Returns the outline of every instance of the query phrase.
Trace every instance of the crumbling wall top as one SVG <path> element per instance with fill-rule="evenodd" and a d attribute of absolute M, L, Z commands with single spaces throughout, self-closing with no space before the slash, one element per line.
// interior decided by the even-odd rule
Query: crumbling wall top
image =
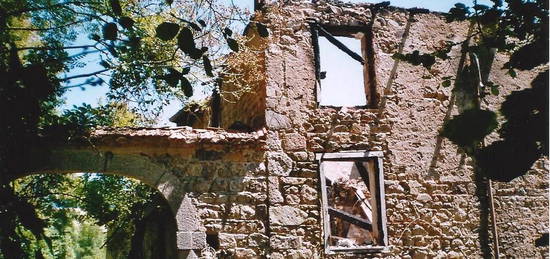
<path fill-rule="evenodd" d="M 187 146 L 197 144 L 218 144 L 241 145 L 255 145 L 264 143 L 266 130 L 262 129 L 250 133 L 232 132 L 217 128 L 201 129 L 194 129 L 190 127 L 184 126 L 183 127 L 149 128 L 101 128 L 94 131 L 90 134 L 90 138 L 93 144 L 112 145 L 119 145 L 132 146 L 132 144 L 143 144 L 150 143 L 156 145 L 160 145 L 167 144 L 171 147 L 178 146 Z"/>
<path fill-rule="evenodd" d="M 374 9 L 378 11 L 400 12 L 407 13 L 427 13 L 443 15 L 446 13 L 436 11 L 432 11 L 427 9 L 416 7 L 409 8 L 392 6 L 390 1 L 382 1 L 378 3 L 369 3 L 365 2 L 361 3 L 356 3 L 344 2 L 337 0 L 292 0 L 288 1 L 274 0 L 255 0 L 259 2 L 263 2 L 262 8 L 271 6 L 272 7 L 277 5 L 282 6 L 288 5 L 299 6 L 315 9 L 319 16 L 324 12 L 325 13 L 347 14 L 360 13 L 370 17 L 370 11 Z"/>

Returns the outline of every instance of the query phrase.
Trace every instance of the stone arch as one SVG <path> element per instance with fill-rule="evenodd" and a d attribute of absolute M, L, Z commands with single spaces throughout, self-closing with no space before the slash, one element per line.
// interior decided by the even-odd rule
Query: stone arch
<path fill-rule="evenodd" d="M 184 192 L 180 179 L 169 170 L 162 162 L 156 161 L 145 153 L 118 151 L 102 151 L 90 148 L 84 148 L 62 147 L 39 152 L 34 155 L 35 159 L 29 162 L 29 169 L 14 176 L 12 180 L 35 174 L 44 174 L 48 173 L 65 174 L 85 172 L 119 175 L 135 179 L 159 191 L 166 200 L 173 213 L 177 225 L 176 234 L 176 242 L 179 253 L 178 258 L 199 258 L 195 255 L 206 246 L 206 233 L 197 215 L 197 210 L 191 198 Z"/>

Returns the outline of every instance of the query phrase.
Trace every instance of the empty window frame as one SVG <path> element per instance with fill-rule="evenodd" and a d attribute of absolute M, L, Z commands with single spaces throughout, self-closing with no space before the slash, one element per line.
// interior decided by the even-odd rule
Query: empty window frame
<path fill-rule="evenodd" d="M 373 65 L 368 62 L 367 58 L 372 50 L 369 46 L 368 38 L 370 35 L 366 27 L 338 26 L 328 26 L 315 24 L 311 24 L 313 37 L 317 83 L 317 100 L 320 106 L 345 107 L 365 107 L 374 108 L 376 105 L 376 97 L 375 82 L 369 78 L 374 78 L 373 72 L 369 67 Z"/>
<path fill-rule="evenodd" d="M 382 152 L 377 151 L 371 152 L 364 151 L 360 152 L 325 153 L 316 155 L 320 165 L 320 175 L 322 206 L 324 217 L 324 240 L 327 253 L 345 251 L 349 252 L 374 251 L 380 251 L 386 249 L 388 242 L 386 227 L 386 222 L 382 165 Z"/>

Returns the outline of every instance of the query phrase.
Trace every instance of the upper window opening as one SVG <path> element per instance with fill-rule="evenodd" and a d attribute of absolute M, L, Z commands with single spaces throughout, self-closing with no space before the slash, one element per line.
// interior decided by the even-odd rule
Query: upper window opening
<path fill-rule="evenodd" d="M 322 26 L 318 24 L 312 24 L 314 51 L 315 51 L 317 86 L 317 101 L 320 106 L 347 107 L 375 107 L 375 100 L 376 96 L 374 81 L 369 79 L 374 76 L 371 70 L 372 62 L 368 62 L 368 56 L 372 54 L 372 49 L 368 47 L 370 43 L 367 38 L 368 34 L 366 29 L 362 27 L 352 26 Z"/>
<path fill-rule="evenodd" d="M 328 41 L 326 37 L 319 37 L 320 69 L 321 76 L 320 84 L 321 86 L 319 103 L 323 106 L 366 106 L 367 104 L 364 82 L 364 68 L 359 62 L 339 49 L 333 44 Z M 356 38 L 346 37 L 334 37 L 355 53 L 361 53 L 361 40 Z"/>

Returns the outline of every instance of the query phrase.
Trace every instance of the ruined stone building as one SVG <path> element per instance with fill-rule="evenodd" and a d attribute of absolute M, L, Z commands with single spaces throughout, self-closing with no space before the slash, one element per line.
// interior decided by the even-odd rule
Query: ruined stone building
<path fill-rule="evenodd" d="M 213 109 L 188 122 L 189 114 L 180 113 L 191 127 L 98 130 L 92 134 L 93 146 L 59 146 L 49 153 L 37 155 L 41 163 L 35 172 L 102 172 L 129 176 L 155 187 L 164 195 L 173 209 L 178 228 L 174 230 L 181 258 L 207 257 L 215 251 L 221 258 L 477 258 L 494 254 L 493 229 L 498 230 L 500 256 L 524 258 L 548 257 L 548 247 L 535 247 L 534 240 L 548 230 L 548 158 L 538 160 L 528 174 L 509 183 L 492 183 L 496 224 L 491 223 L 489 203 L 479 200 L 481 188 L 487 196 L 486 186 L 475 186 L 472 160 L 438 133 L 444 122 L 461 109 L 461 99 L 447 87 L 440 87 L 443 78 L 456 75 L 464 64 L 470 62 L 459 44 L 453 47 L 448 60 L 437 62 L 430 70 L 392 59 L 394 53 L 432 52 L 446 42 L 461 42 L 468 38 L 468 22 L 446 23 L 442 14 L 364 4 L 334 4 L 306 1 L 257 2 L 262 11 L 255 17 L 269 28 L 269 37 L 261 38 L 251 32 L 250 46 L 255 48 L 262 76 L 238 100 L 228 101 L 225 93 L 238 86 L 227 84 L 220 89 L 220 95 L 212 99 Z M 323 70 L 321 39 L 339 45 L 333 36 L 350 38 L 359 42 L 361 51 L 352 55 L 347 48 L 338 48 L 342 57 L 353 58 L 362 72 L 358 91 L 363 103 L 349 105 L 326 104 L 322 99 L 324 90 L 335 86 L 323 81 L 330 76 L 343 84 L 349 79 Z M 519 73 L 514 79 L 501 70 L 505 57 L 497 53 L 489 78 L 503 87 L 499 96 L 489 96 L 483 106 L 496 110 L 507 94 L 528 87 L 536 73 Z M 486 141 L 491 142 L 499 136 L 492 134 Z"/>

